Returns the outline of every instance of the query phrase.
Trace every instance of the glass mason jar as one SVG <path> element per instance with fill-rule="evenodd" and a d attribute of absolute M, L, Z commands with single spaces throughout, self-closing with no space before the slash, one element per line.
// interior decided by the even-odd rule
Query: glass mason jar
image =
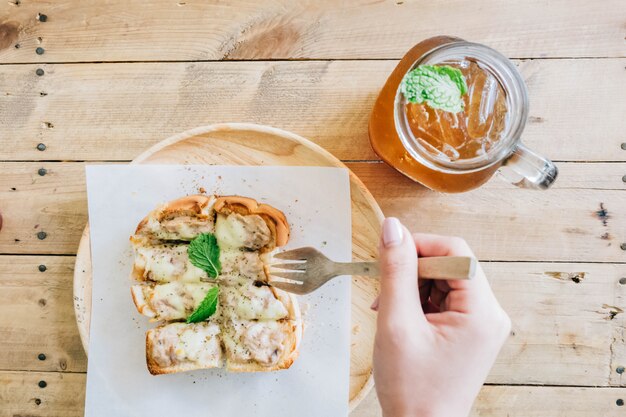
<path fill-rule="evenodd" d="M 369 123 L 369 135 L 373 149 L 383 160 L 403 174 L 433 190 L 450 193 L 467 191 L 479 187 L 491 178 L 497 170 L 507 180 L 518 187 L 536 189 L 547 189 L 556 180 L 557 168 L 551 161 L 526 148 L 521 142 L 521 137 L 528 115 L 528 96 L 524 81 L 514 65 L 506 57 L 486 46 L 446 36 L 428 39 L 416 45 L 405 55 L 389 77 L 376 102 Z M 496 141 L 487 149 L 468 158 L 450 159 L 415 136 L 415 130 L 411 127 L 407 114 L 408 102 L 401 92 L 400 85 L 406 73 L 420 65 L 442 65 L 461 61 L 474 63 L 483 71 L 495 79 L 501 88 L 506 106 L 506 120 Z"/>

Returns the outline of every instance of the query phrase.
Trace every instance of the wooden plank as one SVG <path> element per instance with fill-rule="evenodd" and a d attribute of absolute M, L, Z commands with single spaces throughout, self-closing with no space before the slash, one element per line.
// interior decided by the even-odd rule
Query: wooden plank
<path fill-rule="evenodd" d="M 540 192 L 517 189 L 495 178 L 481 189 L 464 194 L 448 195 L 431 192 L 407 179 L 383 163 L 350 163 L 349 167 L 360 177 L 378 201 L 386 215 L 400 217 L 412 230 L 465 236 L 482 260 L 530 261 L 625 262 L 626 254 L 619 246 L 626 241 L 626 219 L 620 209 L 626 206 L 626 193 L 614 191 L 620 172 L 626 172 L 626 164 L 558 164 L 564 168 L 563 188 L 558 184 L 552 191 Z M 83 163 L 28 163 L 6 162 L 0 164 L 0 211 L 4 218 L 3 229 L 0 233 L 0 253 L 51 254 L 75 254 L 82 229 L 86 221 L 86 204 Z M 40 231 L 47 232 L 44 240 L 37 238 Z M 47 170 L 44 176 L 37 174 L 41 166 Z"/>
<path fill-rule="evenodd" d="M 35 416 L 58 417 L 82 417 L 84 413 L 85 388 L 86 374 L 80 373 L 75 374 L 69 373 L 45 372 L 12 372 L 0 371 L 0 417 L 18 417 Z M 40 381 L 45 381 L 46 386 L 41 389 L 39 385 Z"/>
<path fill-rule="evenodd" d="M 608 190 L 626 190 L 626 182 L 623 177 L 626 175 L 626 165 L 622 163 L 613 163 L 601 164 L 591 163 L 587 164 L 575 163 L 558 163 L 559 172 L 557 182 L 553 185 L 554 189 L 585 189 Z M 508 187 L 507 182 L 499 182 L 501 186 Z M 495 186 L 495 181 L 491 185 Z"/>
<path fill-rule="evenodd" d="M 617 406 L 616 402 L 619 398 L 626 400 L 626 388 L 611 388 L 607 389 L 599 388 L 559 387 L 509 386 L 486 386 L 481 390 L 470 417 L 587 417 L 592 416 L 613 417 L 622 416 L 624 412 L 623 407 Z M 355 410 L 350 417 L 382 417 L 382 412 L 374 391 Z"/>
<path fill-rule="evenodd" d="M 573 174 L 572 179 L 564 178 L 564 188 L 560 188 L 558 179 L 554 189 L 545 192 L 517 189 L 495 177 L 482 188 L 463 194 L 446 195 L 432 192 L 407 179 L 385 164 L 354 163 L 349 166 L 363 181 L 381 206 L 385 215 L 399 217 L 411 230 L 434 233 L 459 235 L 465 237 L 481 259 L 490 260 L 625 262 L 626 252 L 620 248 L 621 243 L 626 241 L 626 220 L 619 211 L 626 205 L 626 194 L 617 191 L 581 188 L 585 178 L 589 178 L 589 186 L 596 187 L 605 183 L 610 190 L 617 181 L 610 181 L 610 175 L 615 176 L 617 164 L 593 164 L 594 170 L 579 163 L 567 165 L 565 173 L 574 173 L 580 166 L 590 176 Z"/>
<path fill-rule="evenodd" d="M 506 345 L 489 380 L 500 380 L 504 375 L 510 383 L 518 381 L 521 374 L 528 378 L 527 383 L 534 381 L 597 384 L 611 365 L 605 356 L 612 350 L 603 345 L 610 334 L 607 328 L 623 327 L 623 322 L 617 326 L 615 321 L 620 315 L 610 320 L 612 309 L 603 306 L 611 300 L 613 289 L 617 290 L 622 303 L 611 303 L 623 306 L 623 286 L 617 286 L 618 277 L 625 274 L 623 265 L 565 264 L 487 263 L 485 268 L 498 297 L 513 319 L 515 336 Z M 506 410 L 512 416 L 548 416 L 552 415 L 587 416 L 592 408 L 604 416 L 613 415 L 620 409 L 613 407 L 616 399 L 624 396 L 624 390 L 532 387 L 485 387 L 476 406 L 475 415 L 500 415 Z M 65 416 L 82 415 L 84 375 L 30 372 L 0 372 L 0 399 L 3 405 L 0 416 L 31 412 L 43 413 L 48 416 Z M 70 258 L 61 258 L 57 269 L 54 264 L 60 258 L 52 257 L 2 257 L 2 263 L 10 268 L 0 276 L 3 297 L 1 306 L 12 312 L 11 324 L 31 321 L 34 314 L 14 307 L 34 288 L 29 286 L 40 276 L 47 275 L 43 284 L 50 286 L 37 291 L 45 292 L 71 277 Z M 55 333 L 61 335 L 46 347 L 49 359 L 56 357 L 55 349 L 81 348 L 75 329 L 73 337 L 64 336 L 65 324 L 36 322 L 30 332 L 35 331 L 42 342 Z M 378 408 L 375 396 L 369 396 L 352 416 L 375 416 Z M 68 300 L 47 304 L 50 308 L 48 315 L 73 318 L 72 314 L 64 310 L 72 304 Z M 8 364 L 21 363 L 26 356 L 31 363 L 39 363 L 34 357 L 35 349 L 32 354 L 8 356 L 2 351 L 2 369 Z M 566 413 L 571 404 L 574 391 L 583 408 L 576 407 L 574 414 Z M 50 269 L 45 273 L 35 272 L 35 266 L 43 261 Z M 42 379 L 48 386 L 43 390 L 36 385 Z M 28 349 L 28 345 L 19 344 L 11 349 Z M 618 347 L 623 358 L 623 342 Z M 69 299 L 69 288 L 65 288 L 64 291 Z M 546 271 L 562 274 L 547 275 Z M 580 271 L 587 273 L 581 279 Z M 576 277 L 580 280 L 577 284 L 572 277 Z M 1 317 L 8 317 L 3 311 Z M 42 402 L 37 406 L 36 399 Z"/>
<path fill-rule="evenodd" d="M 463 38 L 488 44 L 511 57 L 569 57 L 624 56 L 623 39 L 624 8 L 620 0 L 605 1 L 600 8 L 592 2 L 546 1 L 536 0 L 504 3 L 494 0 L 467 3 L 448 0 L 433 2 L 411 0 L 374 2 L 363 0 L 337 2 L 328 0 L 292 2 L 288 0 L 255 2 L 243 1 L 218 2 L 153 0 L 149 5 L 119 0 L 102 3 L 97 0 L 81 1 L 10 1 L 0 4 L 0 19 L 3 35 L 0 45 L 0 62 L 135 61 L 164 60 L 274 59 L 313 58 L 320 59 L 398 58 L 416 42 L 435 35 L 454 34 Z M 37 13 L 47 14 L 46 23 L 37 21 Z M 42 56 L 33 51 L 39 46 L 46 48 Z"/>
<path fill-rule="evenodd" d="M 626 318 L 623 313 L 619 313 L 619 309 L 626 310 L 626 293 L 621 289 L 625 284 L 620 284 L 620 288 L 616 290 L 614 296 L 615 300 L 614 307 L 609 306 L 609 308 L 620 314 L 616 315 L 611 312 L 609 318 L 613 316 L 616 325 L 613 327 L 611 348 L 612 346 L 612 361 L 610 365 L 611 370 L 610 377 L 610 385 L 617 386 L 626 386 L 626 375 L 617 371 L 626 366 Z M 626 277 L 626 269 L 622 273 L 622 282 Z"/>
<path fill-rule="evenodd" d="M 44 65 L 45 74 L 37 77 L 34 65 L 3 65 L 0 86 L 0 160 L 130 160 L 158 141 L 188 129 L 211 123 L 230 121 L 254 122 L 283 128 L 305 136 L 344 160 L 377 159 L 368 142 L 367 124 L 374 101 L 386 78 L 395 66 L 395 61 L 337 61 L 333 62 L 246 62 Z M 616 109 L 626 107 L 626 83 L 616 82 L 625 76 L 626 59 L 578 60 L 534 60 L 517 62 L 528 83 L 531 103 L 530 118 L 523 139 L 531 147 L 555 160 L 568 161 L 626 161 L 626 151 L 622 150 L 626 120 L 619 111 L 607 111 L 607 106 Z M 594 91 L 580 100 L 580 91 Z M 39 142 L 46 145 L 45 152 L 37 149 Z"/>
<path fill-rule="evenodd" d="M 503 349 L 489 378 L 490 383 L 517 384 L 592 385 L 596 386 L 623 385 L 620 374 L 615 373 L 615 368 L 626 363 L 626 346 L 620 336 L 624 325 L 624 315 L 619 311 L 626 309 L 626 286 L 619 284 L 619 279 L 626 276 L 626 265 L 591 264 L 487 262 L 483 265 L 498 299 L 511 317 L 513 322 L 512 335 Z M 18 256 L 0 256 L 0 264 L 5 265 L 0 273 L 0 339 L 6 341 L 0 348 L 0 370 L 66 371 L 79 372 L 86 370 L 86 362 L 72 312 L 72 268 L 74 257 Z M 43 362 L 36 357 L 42 352 L 47 356 Z M 49 268 L 43 273 L 37 269 L 42 264 Z"/>
<path fill-rule="evenodd" d="M 69 371 L 67 372 L 86 371 L 86 357 L 79 338 L 73 309 L 72 292 L 72 284 L 74 257 L 28 256 L 1 256 L 0 261 L 0 339 L 0 370 Z M 42 273 L 39 268 L 42 264 L 46 269 Z M 45 356 L 39 358 L 40 353 Z"/>
<path fill-rule="evenodd" d="M 3 217 L 3 224 L 0 233 L 0 253 L 71 254 L 76 252 L 82 229 L 87 221 L 87 203 L 86 199 L 84 165 L 76 163 L 6 163 L 0 165 L 0 212 Z M 38 173 L 43 166 L 46 171 L 43 176 Z"/>
<path fill-rule="evenodd" d="M 586 417 L 593 416 L 616 417 L 623 415 L 623 408 L 616 405 L 617 399 L 626 399 L 626 388 L 539 387 L 519 386 L 484 386 L 479 395 L 471 415 L 475 417 L 497 416 L 522 417 Z M 85 382 L 86 374 L 73 374 L 26 372 L 0 372 L 0 400 L 3 405 L 0 409 L 0 417 L 12 417 L 29 415 L 44 415 L 48 417 L 78 417 L 84 415 Z M 373 391 L 350 416 L 353 417 L 381 417 L 382 413 L 375 392 Z M 38 383 L 43 380 L 48 384 L 45 388 L 39 388 Z M 41 400 L 37 406 L 37 399 Z"/>
<path fill-rule="evenodd" d="M 613 332 L 623 328 L 623 313 L 611 314 L 624 306 L 624 286 L 618 284 L 620 277 L 626 275 L 625 265 L 518 263 L 485 263 L 484 267 L 499 300 L 512 317 L 514 334 L 506 344 L 489 378 L 488 382 L 509 383 L 575 384 L 607 385 L 615 367 L 621 363 L 611 356 L 625 358 L 623 341 L 612 339 Z M 11 312 L 10 319 L 5 311 L 1 312 L 7 323 L 0 322 L 0 329 L 9 329 L 9 335 L 2 335 L 2 340 L 11 340 L 8 336 L 17 334 L 15 323 L 29 323 L 26 329 L 18 329 L 24 339 L 31 339 L 46 347 L 47 361 L 39 361 L 35 356 L 38 346 L 34 350 L 28 342 L 11 343 L 0 356 L 0 369 L 23 367 L 27 369 L 43 369 L 60 357 L 72 357 L 68 352 L 80 352 L 81 348 L 70 307 L 71 287 L 63 284 L 71 280 L 71 257 L 4 257 L 0 261 L 8 267 L 0 276 L 1 303 L 3 310 Z M 0 372 L 0 398 L 7 407 L 0 412 L 41 412 L 48 416 L 81 414 L 83 400 L 83 374 Z M 521 387 L 487 387 L 486 390 L 515 388 L 518 392 L 507 391 L 497 395 L 483 392 L 477 406 L 477 415 L 499 415 L 504 406 L 513 415 L 563 415 L 567 402 L 553 400 L 573 391 L 559 387 L 558 392 L 535 391 L 549 388 Z M 33 320 L 33 310 L 41 307 L 21 308 L 23 299 L 34 299 L 58 288 L 58 295 L 49 298 L 47 315 L 58 319 L 51 321 L 43 317 Z M 611 412 L 607 398 L 613 405 L 619 391 L 612 391 L 611 396 L 601 396 L 606 391 L 577 389 L 585 404 L 595 400 L 594 407 Z M 372 416 L 377 404 L 370 396 L 353 416 Z M 67 362 L 68 370 L 84 370 L 87 364 L 79 353 L 77 359 Z M 527 402 L 546 401 L 551 400 L 560 407 L 524 408 Z M 50 268 L 42 274 L 36 267 L 41 262 Z M 41 390 L 35 383 L 44 379 L 49 386 Z M 519 395 L 527 396 L 525 401 L 516 402 Z M 42 401 L 39 406 L 35 402 L 36 397 Z M 545 409 L 546 414 L 536 414 Z"/>
<path fill-rule="evenodd" d="M 626 345 L 615 336 L 623 332 L 626 286 L 619 284 L 619 279 L 626 276 L 626 265 L 547 263 L 506 263 L 484 263 L 483 266 L 497 298 L 512 320 L 511 336 L 503 348 L 488 379 L 489 383 L 508 384 L 585 385 L 590 386 L 619 385 L 623 382 L 614 378 L 616 366 L 624 364 Z"/>

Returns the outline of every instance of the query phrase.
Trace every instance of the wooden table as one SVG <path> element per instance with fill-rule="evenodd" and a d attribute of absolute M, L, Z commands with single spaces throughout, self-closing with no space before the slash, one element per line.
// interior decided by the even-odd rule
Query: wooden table
<path fill-rule="evenodd" d="M 485 0 L 464 3 L 452 1 L 253 1 L 209 2 L 197 0 L 108 1 L 88 0 L 6 0 L 0 3 L 0 211 L 4 220 L 0 236 L 0 416 L 82 416 L 87 361 L 77 332 L 72 305 L 72 279 L 75 251 L 86 219 L 85 162 L 125 162 L 161 139 L 193 127 L 221 121 L 257 122 L 287 129 L 311 139 L 342 159 L 367 185 L 387 215 L 398 216 L 414 230 L 465 236 L 481 259 L 499 299 L 512 318 L 513 330 L 476 404 L 474 416 L 611 416 L 624 415 L 626 351 L 623 310 L 626 306 L 626 54 L 625 36 L 626 8 L 623 1 L 524 0 L 516 3 Z M 523 191 L 495 179 L 480 190 L 461 195 L 440 195 L 414 184 L 379 161 L 368 144 L 367 121 L 375 97 L 399 57 L 417 41 L 438 34 L 449 34 L 488 44 L 515 60 L 528 84 L 532 109 L 524 138 L 529 145 L 556 161 L 562 174 L 550 192 Z M 374 392 L 352 414 L 356 417 L 380 416 Z"/>

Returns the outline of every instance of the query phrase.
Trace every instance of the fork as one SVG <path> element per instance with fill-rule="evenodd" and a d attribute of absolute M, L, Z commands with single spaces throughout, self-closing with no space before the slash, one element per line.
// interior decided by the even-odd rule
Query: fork
<path fill-rule="evenodd" d="M 280 281 L 270 280 L 270 284 L 285 291 L 301 295 L 307 294 L 317 289 L 336 276 L 344 275 L 379 276 L 379 265 L 377 261 L 344 263 L 332 261 L 314 247 L 304 247 L 275 254 L 274 258 L 283 260 L 300 261 L 270 265 L 270 276 L 280 277 L 289 281 Z M 471 257 L 451 256 L 449 257 L 432 257 L 420 258 L 418 264 L 418 274 L 419 278 L 433 279 L 456 280 L 471 279 L 475 273 L 476 265 L 476 259 Z M 279 269 L 284 271 L 275 271 Z"/>

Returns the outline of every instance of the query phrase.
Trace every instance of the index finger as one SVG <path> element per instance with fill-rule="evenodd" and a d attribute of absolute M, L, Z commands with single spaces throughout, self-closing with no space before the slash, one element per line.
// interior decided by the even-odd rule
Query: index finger
<path fill-rule="evenodd" d="M 481 300 L 489 299 L 494 297 L 486 277 L 478 263 L 475 275 L 471 280 L 450 280 L 446 281 L 434 280 L 434 285 L 443 292 L 450 292 L 459 291 L 458 297 L 449 297 L 451 303 L 450 310 L 466 311 L 473 306 L 481 303 Z M 413 236 L 419 257 L 446 256 L 467 256 L 476 257 L 468 245 L 462 238 L 430 234 L 416 233 Z"/>
<path fill-rule="evenodd" d="M 419 255 L 424 257 L 443 256 L 474 256 L 472 251 L 464 239 L 457 237 L 437 235 L 436 234 L 414 233 L 413 236 Z"/>

